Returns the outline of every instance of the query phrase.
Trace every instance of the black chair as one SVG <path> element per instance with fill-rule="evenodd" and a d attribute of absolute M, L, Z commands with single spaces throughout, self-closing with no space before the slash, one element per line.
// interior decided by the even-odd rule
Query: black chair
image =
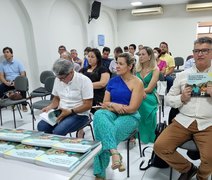
<path fill-rule="evenodd" d="M 52 94 L 49 100 L 45 99 L 40 100 L 33 103 L 32 104 L 32 115 L 33 129 L 34 131 L 34 121 L 36 121 L 36 119 L 34 113 L 34 109 L 38 109 L 40 110 L 47 106 L 51 103 L 53 96 Z M 48 92 L 48 94 L 51 94 L 53 89 L 54 84 L 55 76 L 51 76 L 47 78 L 45 82 L 45 88 Z"/>
<path fill-rule="evenodd" d="M 184 65 L 184 59 L 181 57 L 176 57 L 174 58 L 175 62 L 175 64 L 176 70 L 175 68 L 174 73 L 177 73 L 182 71 L 184 70 L 179 69 L 179 67 Z"/>
<path fill-rule="evenodd" d="M 124 140 L 127 141 L 127 177 L 129 177 L 129 167 L 130 169 L 129 160 L 130 162 L 129 158 L 130 160 L 129 155 L 130 145 L 130 141 L 133 137 L 134 138 L 137 134 L 138 140 L 139 145 L 140 157 L 142 157 L 141 144 L 140 138 L 140 134 L 138 129 L 136 129 Z"/>
<path fill-rule="evenodd" d="M 95 141 L 95 139 L 93 129 L 91 124 L 93 120 L 92 117 L 91 113 L 89 114 L 89 118 L 88 122 L 78 129 L 76 132 L 76 137 L 78 136 L 78 132 L 82 129 L 88 126 L 90 128 L 93 140 Z M 72 132 L 69 132 L 69 133 L 72 138 L 71 133 L 75 132 L 76 131 L 70 131 Z"/>
<path fill-rule="evenodd" d="M 16 122 L 15 111 L 15 107 L 17 107 L 19 111 L 19 113 L 22 119 L 22 116 L 20 112 L 19 105 L 24 104 L 22 103 L 27 103 L 29 106 L 31 110 L 31 103 L 28 102 L 28 97 L 25 98 L 23 98 L 19 100 L 12 100 L 8 98 L 4 99 L 1 99 L 0 104 L 0 113 L 1 125 L 3 124 L 2 119 L 2 114 L 1 109 L 5 107 L 11 106 L 12 107 L 14 123 L 14 128 L 16 128 Z M 29 96 L 28 89 L 29 85 L 28 84 L 28 79 L 27 77 L 17 76 L 14 81 L 15 91 L 25 91 L 27 95 L 28 96 Z"/>
<path fill-rule="evenodd" d="M 160 103 L 159 104 L 159 113 L 161 116 L 161 110 L 162 112 L 163 118 L 164 116 L 164 108 L 165 102 L 164 98 L 165 100 L 164 95 L 159 94 Z M 162 82 L 166 82 L 163 74 L 161 72 L 159 75 L 159 80 L 158 81 Z"/>
<path fill-rule="evenodd" d="M 45 83 L 46 79 L 49 77 L 55 76 L 53 72 L 51 71 L 43 71 L 40 75 L 40 81 L 43 85 L 44 83 L 44 87 L 41 87 L 43 86 L 37 88 L 31 92 L 30 97 L 31 95 L 31 98 L 37 97 L 41 97 L 43 100 L 43 97 L 45 97 L 51 94 L 45 87 Z"/>

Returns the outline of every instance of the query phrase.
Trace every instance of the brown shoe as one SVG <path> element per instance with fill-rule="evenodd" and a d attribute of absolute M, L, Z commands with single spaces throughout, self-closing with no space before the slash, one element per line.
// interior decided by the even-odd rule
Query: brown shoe
<path fill-rule="evenodd" d="M 193 176 L 197 173 L 198 168 L 192 164 L 191 169 L 186 173 L 182 173 L 178 179 L 179 180 L 191 180 Z"/>
<path fill-rule="evenodd" d="M 27 112 L 28 110 L 26 105 L 22 105 L 22 110 L 23 112 Z"/>

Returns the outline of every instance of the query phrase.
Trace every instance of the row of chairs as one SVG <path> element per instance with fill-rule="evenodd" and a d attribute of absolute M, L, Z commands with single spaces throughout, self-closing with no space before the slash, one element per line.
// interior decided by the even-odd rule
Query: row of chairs
<path fill-rule="evenodd" d="M 25 91 L 27 96 L 26 98 L 23 98 L 19 100 L 12 100 L 9 98 L 4 98 L 0 99 L 0 117 L 1 125 L 3 125 L 2 114 L 2 108 L 5 108 L 10 106 L 12 107 L 13 115 L 14 126 L 16 129 L 16 123 L 15 108 L 17 107 L 18 110 L 21 118 L 22 118 L 22 115 L 20 111 L 20 105 L 24 103 L 26 103 L 29 105 L 31 112 L 32 116 L 32 120 L 33 128 L 34 130 L 34 114 L 33 107 L 32 98 L 37 97 L 41 97 L 42 99 L 48 95 L 50 95 L 52 90 L 48 89 L 47 85 L 46 83 L 50 84 L 50 81 L 52 81 L 52 86 L 53 88 L 54 79 L 55 77 L 52 71 L 45 71 L 41 73 L 40 78 L 41 83 L 46 85 L 44 87 L 40 87 L 29 93 L 29 85 L 28 78 L 26 77 L 18 76 L 14 81 L 15 91 Z"/>

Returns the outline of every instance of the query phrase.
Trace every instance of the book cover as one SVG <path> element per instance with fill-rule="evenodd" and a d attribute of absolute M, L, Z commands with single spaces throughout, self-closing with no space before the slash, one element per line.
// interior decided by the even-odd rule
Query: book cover
<path fill-rule="evenodd" d="M 66 137 L 62 138 L 58 143 L 53 144 L 52 148 L 59 149 L 67 151 L 79 152 L 84 153 L 91 150 L 92 149 L 99 145 L 101 143 L 98 141 L 94 141 L 78 138 L 71 138 Z"/>
<path fill-rule="evenodd" d="M 37 136 L 31 136 L 23 139 L 21 142 L 23 144 L 35 146 L 48 147 L 52 147 L 53 144 L 57 143 L 62 139 L 63 139 L 64 136 L 50 134 L 44 133 L 42 134 L 41 134 Z"/>
<path fill-rule="evenodd" d="M 208 97 L 211 95 L 207 94 L 207 86 L 212 86 L 212 72 L 209 73 L 193 73 L 188 75 L 187 84 L 186 86 L 188 86 L 192 87 L 192 91 L 191 96 L 194 97 Z"/>
<path fill-rule="evenodd" d="M 15 159 L 13 160 L 19 160 L 27 162 L 33 163 L 35 162 L 35 158 L 45 153 L 49 148 L 37 147 L 28 145 L 20 144 L 14 147 L 14 148 L 10 150 L 5 152 L 3 155 L 5 158 Z"/>
<path fill-rule="evenodd" d="M 52 126 L 54 126 L 57 122 L 57 118 L 61 113 L 62 111 L 59 109 L 55 110 L 53 109 L 47 112 L 44 112 L 40 114 L 40 119 L 44 120 L 46 122 Z"/>
<path fill-rule="evenodd" d="M 68 170 L 70 171 L 76 167 L 89 153 L 89 151 L 85 153 L 80 153 L 67 151 L 52 149 L 48 149 L 44 154 L 40 156 L 35 159 L 35 163 L 38 165 L 54 168 L 64 170 Z"/>
<path fill-rule="evenodd" d="M 14 146 L 16 146 L 20 143 L 7 141 L 0 140 L 0 156 L 3 156 L 3 152 L 4 154 L 5 152 L 14 148 L 16 147 Z"/>
<path fill-rule="evenodd" d="M 4 128 L 0 129 L 0 140 L 11 141 L 17 142 L 21 142 L 22 139 L 23 141 L 23 139 L 32 135 L 37 135 L 43 133 L 41 132 L 36 131 L 32 130 L 18 129 L 2 129 Z"/>

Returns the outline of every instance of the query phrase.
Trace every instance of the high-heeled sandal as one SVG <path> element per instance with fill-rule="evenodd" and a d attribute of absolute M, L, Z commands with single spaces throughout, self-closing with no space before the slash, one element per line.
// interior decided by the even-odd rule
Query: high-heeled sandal
<path fill-rule="evenodd" d="M 122 172 L 126 170 L 126 169 L 122 161 L 122 157 L 120 153 L 112 153 L 112 156 L 117 155 L 120 157 L 120 160 L 118 160 L 114 161 L 112 165 L 111 166 L 111 167 L 113 170 L 118 169 L 120 173 L 121 172 Z"/>

